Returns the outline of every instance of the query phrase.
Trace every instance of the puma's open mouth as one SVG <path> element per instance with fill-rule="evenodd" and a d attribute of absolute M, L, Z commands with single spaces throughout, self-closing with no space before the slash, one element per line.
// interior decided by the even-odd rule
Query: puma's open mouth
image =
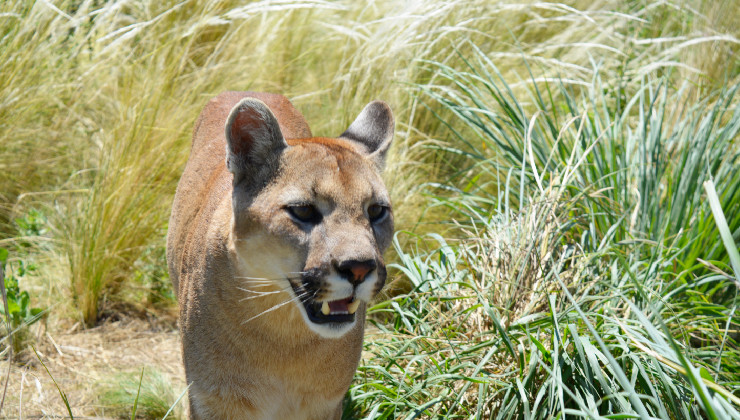
<path fill-rule="evenodd" d="M 352 323 L 355 319 L 355 314 L 360 304 L 360 300 L 353 296 L 344 299 L 319 302 L 313 299 L 301 300 L 310 321 L 317 324 L 336 323 Z M 291 281 L 291 285 L 298 296 L 300 292 L 297 287 Z"/>

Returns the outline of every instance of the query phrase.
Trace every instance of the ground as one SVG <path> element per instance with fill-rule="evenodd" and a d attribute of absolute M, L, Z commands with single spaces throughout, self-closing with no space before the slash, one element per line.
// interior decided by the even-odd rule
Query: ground
<path fill-rule="evenodd" d="M 79 419 L 100 418 L 116 418 L 111 409 L 101 404 L 99 397 L 102 388 L 119 386 L 121 372 L 136 378 L 143 367 L 146 372 L 157 371 L 170 382 L 175 395 L 179 395 L 185 388 L 178 333 L 174 323 L 160 320 L 155 321 L 130 318 L 105 321 L 95 328 L 81 329 L 77 323 L 66 331 L 50 331 L 40 328 L 36 332 L 36 347 L 43 361 L 61 389 L 67 395 L 74 417 Z M 0 418 L 61 418 L 69 416 L 60 394 L 49 375 L 33 353 L 27 351 L 11 366 L 6 397 Z M 1 369 L 6 377 L 7 361 L 3 361 Z"/>

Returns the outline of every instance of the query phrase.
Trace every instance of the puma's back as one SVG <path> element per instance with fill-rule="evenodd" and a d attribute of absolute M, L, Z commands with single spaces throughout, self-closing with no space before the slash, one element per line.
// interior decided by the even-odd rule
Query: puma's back
<path fill-rule="evenodd" d="M 191 418 L 306 418 L 321 419 L 341 417 L 341 401 L 352 379 L 361 352 L 365 305 L 383 286 L 386 274 L 382 253 L 390 243 L 393 227 L 389 198 L 379 174 L 393 133 L 393 120 L 388 106 L 381 102 L 371 102 L 339 138 L 313 138 L 303 116 L 281 95 L 246 92 L 225 92 L 207 104 L 195 125 L 191 154 L 177 189 L 169 227 L 167 253 L 170 275 L 180 303 L 180 323 L 187 380 L 190 385 Z"/>

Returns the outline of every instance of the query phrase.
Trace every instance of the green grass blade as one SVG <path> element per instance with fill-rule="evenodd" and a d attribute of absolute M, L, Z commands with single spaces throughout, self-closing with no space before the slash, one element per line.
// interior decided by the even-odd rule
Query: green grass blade
<path fill-rule="evenodd" d="M 68 412 L 70 419 L 74 419 L 70 405 L 67 397 L 65 392 L 61 389 L 59 385 L 51 374 L 47 366 L 46 366 L 38 352 L 36 351 L 35 347 L 31 346 L 37 358 L 44 368 L 56 387 Z"/>
<path fill-rule="evenodd" d="M 182 392 L 170 407 L 161 420 L 166 420 L 166 419 L 175 408 L 181 400 L 187 393 L 191 385 L 189 384 Z"/>
<path fill-rule="evenodd" d="M 144 368 L 142 367 L 139 380 L 138 387 L 133 407 L 131 416 L 131 420 L 135 420 L 136 416 L 136 413 L 138 405 L 141 388 L 141 386 L 143 379 Z"/>
<path fill-rule="evenodd" d="M 720 233 L 722 240 L 729 255 L 730 261 L 735 274 L 735 281 L 740 288 L 740 254 L 730 231 L 717 194 L 713 180 L 707 180 L 703 185 L 707 193 L 707 197 L 715 220 L 716 225 Z"/>

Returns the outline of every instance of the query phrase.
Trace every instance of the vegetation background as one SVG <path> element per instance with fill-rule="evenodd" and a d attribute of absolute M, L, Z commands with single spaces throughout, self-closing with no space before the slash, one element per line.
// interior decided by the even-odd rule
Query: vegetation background
<path fill-rule="evenodd" d="M 345 418 L 740 418 L 740 322 L 737 313 L 740 278 L 740 114 L 737 91 L 740 86 L 740 3 L 733 0 L 502 2 L 471 0 L 389 1 L 262 0 L 254 2 L 219 0 L 8 0 L 0 3 L 0 234 L 0 264 L 4 264 L 16 358 L 9 375 L 13 408 L 4 407 L 7 416 L 62 416 L 65 412 L 21 405 L 25 372 L 40 372 L 51 350 L 36 358 L 29 345 L 60 349 L 51 337 L 58 332 L 84 330 L 125 318 L 171 319 L 176 306 L 166 273 L 164 245 L 171 201 L 188 153 L 193 122 L 206 101 L 226 89 L 283 92 L 303 112 L 316 135 L 339 135 L 369 100 L 385 99 L 395 111 L 398 132 L 386 176 L 399 231 L 393 252 L 394 282 L 371 312 L 373 330 L 345 408 Z M 85 393 L 84 405 L 71 404 L 69 415 L 162 418 L 184 389 L 176 379 L 156 370 L 150 375 L 111 371 L 94 387 L 61 380 L 61 391 Z M 7 334 L 3 340 L 6 358 L 11 349 Z M 173 332 L 173 322 L 157 328 Z"/>

